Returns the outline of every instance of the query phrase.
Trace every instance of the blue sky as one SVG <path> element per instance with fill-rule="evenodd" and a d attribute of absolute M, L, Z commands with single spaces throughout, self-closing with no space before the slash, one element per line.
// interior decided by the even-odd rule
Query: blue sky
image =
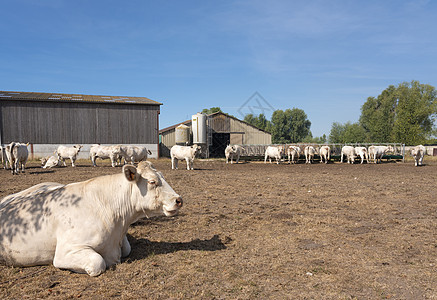
<path fill-rule="evenodd" d="M 333 122 L 358 122 L 361 107 L 368 97 L 378 95 L 390 85 L 417 80 L 424 84 L 437 85 L 437 1 L 242 1 L 124 1 L 0 0 L 2 11 L 0 19 L 0 90 L 13 91 L 67 93 L 124 96 L 143 96 L 161 102 L 160 128 L 164 128 L 185 120 L 204 108 L 219 106 L 224 111 L 242 119 L 251 107 L 255 114 L 262 112 L 256 109 L 258 99 L 269 119 L 272 109 L 300 108 L 304 110 L 312 124 L 311 129 L 313 136 L 329 135 Z"/>

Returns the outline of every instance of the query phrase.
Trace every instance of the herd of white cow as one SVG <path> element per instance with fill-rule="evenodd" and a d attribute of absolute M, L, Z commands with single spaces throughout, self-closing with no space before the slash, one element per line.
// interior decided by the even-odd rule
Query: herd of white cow
<path fill-rule="evenodd" d="M 289 146 L 286 148 L 282 145 L 276 146 L 268 146 L 266 149 L 264 162 L 266 163 L 268 158 L 270 163 L 272 158 L 275 159 L 277 164 L 279 164 L 279 162 L 285 154 L 285 150 L 287 148 L 288 163 L 296 163 L 301 155 L 305 155 L 305 163 L 310 164 L 314 162 L 315 155 L 318 154 L 320 158 L 320 163 L 326 163 L 330 160 L 331 150 L 330 146 L 326 145 L 320 147 L 306 146 L 303 150 L 298 146 Z M 361 165 L 365 161 L 367 162 L 380 163 L 382 158 L 385 154 L 394 152 L 393 146 L 377 146 L 373 145 L 367 148 L 365 147 L 342 146 L 340 157 L 340 162 L 343 163 L 345 159 L 348 163 L 353 164 L 358 157 L 361 161 Z M 427 149 L 422 145 L 418 145 L 411 149 L 411 154 L 415 161 L 415 166 L 421 166 Z M 227 162 L 228 162 L 228 157 L 226 153 Z M 238 158 L 240 154 L 238 150 Z"/>
<path fill-rule="evenodd" d="M 93 144 L 90 149 L 90 158 L 93 166 L 97 166 L 96 161 L 97 158 L 104 159 L 110 159 L 112 166 L 121 165 L 121 162 L 124 158 L 124 162 L 132 164 L 146 160 L 148 156 L 152 154 L 151 151 L 144 147 L 128 145 L 115 145 L 103 146 L 99 144 Z M 24 172 L 26 162 L 27 162 L 29 154 L 27 144 L 13 142 L 5 146 L 0 146 L 0 154 L 3 165 L 5 169 L 9 168 L 12 170 L 12 174 L 18 174 L 20 170 Z M 70 159 L 73 168 L 75 166 L 75 162 L 82 147 L 82 145 L 67 146 L 59 145 L 52 156 L 41 158 L 42 168 L 49 168 L 55 167 L 63 165 L 66 166 L 66 159 Z"/>
<path fill-rule="evenodd" d="M 118 263 L 132 251 L 126 235 L 129 226 L 141 218 L 160 215 L 175 216 L 183 204 L 183 200 L 165 180 L 162 174 L 155 169 L 151 163 L 145 160 L 150 151 L 141 147 L 117 145 L 109 146 L 93 145 L 89 151 L 93 166 L 96 166 L 96 158 L 110 159 L 113 167 L 121 162 L 121 158 L 131 164 L 124 164 L 120 173 L 111 175 L 102 176 L 85 181 L 66 185 L 52 182 L 38 184 L 23 191 L 7 196 L 0 200 L 0 262 L 11 266 L 30 266 L 52 264 L 56 267 L 97 277 L 109 267 Z M 348 163 L 353 163 L 357 155 L 363 160 L 378 162 L 384 154 L 393 150 L 392 146 L 370 146 L 369 148 L 344 146 L 341 153 L 341 162 L 345 156 Z M 27 144 L 11 143 L 2 149 L 2 159 L 7 161 L 12 169 L 13 174 L 24 168 L 28 155 Z M 302 150 L 297 146 L 289 146 L 287 150 L 289 163 L 295 163 L 303 152 L 307 163 L 312 163 L 315 153 L 321 157 L 320 162 L 328 163 L 331 151 L 329 146 L 316 147 L 308 146 Z M 82 145 L 68 147 L 60 145 L 55 152 L 56 156 L 47 157 L 43 160 L 44 168 L 65 164 L 65 159 L 70 159 L 73 167 Z M 177 160 L 186 160 L 188 170 L 192 170 L 194 158 L 201 149 L 197 144 L 192 146 L 173 146 L 171 150 L 172 169 L 177 169 Z M 284 154 L 284 146 L 268 146 L 265 152 L 265 162 L 274 158 L 278 164 Z M 244 148 L 236 145 L 225 148 L 226 164 L 235 158 L 237 163 Z M 421 165 L 426 150 L 422 145 L 412 148 L 416 166 Z M 139 162 L 136 167 L 132 164 Z"/>

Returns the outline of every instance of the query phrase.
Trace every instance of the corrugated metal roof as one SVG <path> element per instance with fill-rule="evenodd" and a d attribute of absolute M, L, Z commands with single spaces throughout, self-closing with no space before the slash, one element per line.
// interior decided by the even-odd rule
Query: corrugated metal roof
<path fill-rule="evenodd" d="M 14 100 L 21 101 L 25 100 L 29 101 L 42 101 L 65 102 L 81 102 L 104 103 L 134 104 L 162 105 L 162 103 L 143 97 L 114 96 L 91 95 L 75 94 L 51 93 L 26 92 L 4 91 L 0 91 L 0 100 Z"/>

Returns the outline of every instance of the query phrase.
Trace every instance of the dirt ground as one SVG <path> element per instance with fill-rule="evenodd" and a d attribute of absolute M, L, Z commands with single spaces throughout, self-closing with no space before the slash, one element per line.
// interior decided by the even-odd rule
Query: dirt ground
<path fill-rule="evenodd" d="M 384 162 L 380 164 L 342 164 L 338 163 L 305 165 L 271 164 L 252 162 L 228 165 L 222 160 L 195 160 L 195 171 L 186 171 L 182 162 L 179 170 L 172 170 L 169 159 L 153 160 L 155 167 L 162 172 L 172 186 L 184 199 L 184 206 L 178 216 L 169 218 L 162 217 L 142 220 L 131 226 L 128 237 L 132 247 L 132 254 L 120 264 L 95 278 L 48 266 L 40 266 L 23 268 L 0 266 L 0 299 L 70 298 L 117 299 L 437 299 L 437 162 L 425 159 L 426 166 L 415 168 L 412 162 Z M 41 169 L 36 162 L 32 162 L 24 175 L 12 176 L 9 171 L 0 170 L 0 198 L 36 184 L 47 181 L 67 183 L 85 180 L 92 177 L 121 171 L 121 167 L 111 168 L 107 162 L 94 169 L 89 161 L 79 161 L 77 168 L 67 167 L 48 170 Z"/>

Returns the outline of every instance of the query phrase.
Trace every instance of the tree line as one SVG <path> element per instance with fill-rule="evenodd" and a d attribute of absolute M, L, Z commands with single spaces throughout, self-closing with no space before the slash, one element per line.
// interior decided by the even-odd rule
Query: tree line
<path fill-rule="evenodd" d="M 264 114 L 255 115 L 249 113 L 244 117 L 244 121 L 254 126 L 272 134 L 272 143 L 278 144 L 287 143 L 382 143 L 404 143 L 408 145 L 413 145 L 431 143 L 436 143 L 437 130 L 434 125 L 437 115 L 437 92 L 433 86 L 426 84 L 420 84 L 417 80 L 409 83 L 405 82 L 395 86 L 391 85 L 376 97 L 368 97 L 366 101 L 362 106 L 359 120 L 355 123 L 347 122 L 343 124 L 336 122 L 332 124 L 329 136 L 313 137 L 310 129 L 311 123 L 303 110 L 296 108 L 274 111 L 269 121 Z M 214 107 L 210 109 L 204 109 L 203 113 L 211 113 L 221 111 L 220 107 Z"/>

